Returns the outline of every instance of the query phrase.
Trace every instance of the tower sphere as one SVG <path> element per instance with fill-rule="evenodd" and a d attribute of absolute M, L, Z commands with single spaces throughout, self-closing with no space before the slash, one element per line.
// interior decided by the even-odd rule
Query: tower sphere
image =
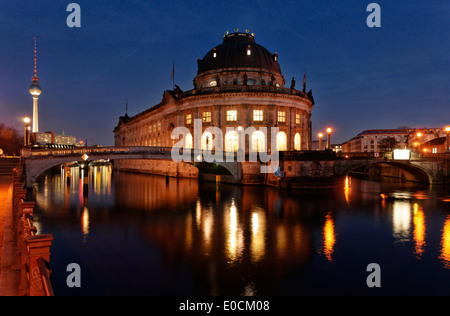
<path fill-rule="evenodd" d="M 39 87 L 38 77 L 35 75 L 33 75 L 32 80 L 32 84 L 29 89 L 30 94 L 34 96 L 39 96 L 41 93 L 42 92 L 40 86 Z"/>

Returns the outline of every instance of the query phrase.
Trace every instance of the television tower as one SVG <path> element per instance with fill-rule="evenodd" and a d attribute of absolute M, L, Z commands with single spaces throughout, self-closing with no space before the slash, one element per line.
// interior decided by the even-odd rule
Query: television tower
<path fill-rule="evenodd" d="M 41 93 L 41 89 L 39 85 L 39 80 L 37 76 L 37 69 L 36 65 L 37 61 L 36 54 L 37 54 L 36 45 L 36 37 L 35 40 L 35 47 L 34 52 L 35 56 L 34 61 L 34 74 L 32 77 L 32 84 L 29 89 L 29 91 L 33 98 L 33 112 L 32 127 L 32 131 L 33 133 L 37 133 L 39 129 L 38 126 L 38 97 Z"/>

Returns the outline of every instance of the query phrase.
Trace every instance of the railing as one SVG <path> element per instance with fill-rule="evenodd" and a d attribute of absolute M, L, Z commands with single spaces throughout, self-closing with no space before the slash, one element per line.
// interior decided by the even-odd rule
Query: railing
<path fill-rule="evenodd" d="M 377 154 L 378 153 L 370 152 L 340 152 L 336 154 L 336 157 L 340 159 L 382 159 L 389 158 L 389 153 L 381 152 Z"/>
<path fill-rule="evenodd" d="M 170 156 L 173 150 L 179 150 L 179 154 L 183 155 L 184 152 L 188 152 L 191 157 L 191 161 L 197 161 L 196 157 L 201 154 L 209 153 L 213 155 L 219 156 L 219 151 L 209 151 L 198 149 L 189 149 L 166 147 L 141 146 L 111 147 L 86 147 L 67 149 L 43 149 L 23 151 L 23 158 L 33 158 L 37 159 L 51 156 L 53 157 L 78 156 L 87 155 L 112 154 L 149 154 Z M 330 150 L 322 151 L 279 151 L 280 160 L 323 160 L 346 159 L 384 159 L 386 160 L 393 159 L 393 152 L 381 152 L 377 153 L 371 152 L 340 152 L 336 153 Z M 426 154 L 411 152 L 410 161 L 431 161 L 445 159 L 445 154 Z M 221 151 L 223 161 L 235 161 L 239 154 L 236 152 L 231 152 Z M 249 161 L 249 157 L 253 157 L 255 153 L 246 151 L 245 154 L 245 161 Z"/>
<path fill-rule="evenodd" d="M 22 172 L 22 168 L 16 168 L 13 172 L 13 212 L 17 229 L 17 249 L 19 253 L 20 263 L 19 295 L 26 296 L 52 296 L 54 295 L 49 276 L 50 274 L 49 264 L 50 260 L 50 248 L 53 238 L 52 234 L 37 234 L 37 230 L 33 223 L 34 202 L 29 202 L 25 200 L 27 191 L 23 189 Z"/>

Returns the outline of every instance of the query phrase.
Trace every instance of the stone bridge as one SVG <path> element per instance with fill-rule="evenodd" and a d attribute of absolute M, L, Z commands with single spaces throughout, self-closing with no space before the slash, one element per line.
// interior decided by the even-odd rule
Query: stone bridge
<path fill-rule="evenodd" d="M 406 160 L 396 160 L 389 158 L 374 158 L 372 153 L 362 154 L 335 154 L 331 152 L 319 152 L 315 151 L 307 152 L 301 151 L 297 152 L 280 152 L 280 166 L 285 168 L 284 181 L 295 178 L 307 178 L 326 176 L 321 172 L 313 172 L 311 162 L 318 162 L 326 166 L 327 176 L 341 177 L 358 168 L 365 166 L 394 167 L 409 173 L 419 182 L 426 182 L 434 184 L 450 183 L 450 153 L 438 154 L 428 157 L 418 157 Z M 65 163 L 102 160 L 123 160 L 130 159 L 173 160 L 171 147 L 82 147 L 67 149 L 50 149 L 36 150 L 24 149 L 22 155 L 25 166 L 27 188 L 31 187 L 38 177 L 48 169 Z M 226 169 L 233 178 L 235 183 L 245 183 L 245 178 L 248 174 L 249 166 L 237 161 L 237 153 L 222 153 L 223 162 L 214 162 L 218 165 Z M 194 164 L 200 170 L 202 166 L 204 152 L 200 150 L 189 150 L 186 157 L 187 163 Z M 259 168 L 260 162 L 256 162 L 252 168 L 253 173 L 260 173 Z M 247 153 L 245 161 L 249 161 Z"/>
<path fill-rule="evenodd" d="M 173 160 L 171 152 L 173 148 L 163 147 L 79 147 L 81 148 L 58 149 L 22 150 L 22 156 L 25 164 L 26 180 L 27 187 L 30 188 L 40 175 L 51 168 L 65 163 L 78 162 L 88 162 L 100 160 L 115 160 L 138 159 L 165 160 Z M 235 160 L 223 158 L 223 162 L 216 163 L 226 169 L 238 183 L 242 176 L 242 172 L 240 164 Z M 204 153 L 200 150 L 191 150 L 188 157 L 189 163 L 195 164 L 201 162 Z"/>
<path fill-rule="evenodd" d="M 427 182 L 431 184 L 444 184 L 450 182 L 450 153 L 445 154 L 436 154 L 432 156 L 424 157 L 413 157 L 412 159 L 398 160 L 390 158 L 376 158 L 368 156 L 366 157 L 359 157 L 348 155 L 342 155 L 335 161 L 334 168 L 335 174 L 337 177 L 346 175 L 350 172 L 356 169 L 367 166 L 391 166 L 407 172 L 415 178 L 417 182 Z"/>

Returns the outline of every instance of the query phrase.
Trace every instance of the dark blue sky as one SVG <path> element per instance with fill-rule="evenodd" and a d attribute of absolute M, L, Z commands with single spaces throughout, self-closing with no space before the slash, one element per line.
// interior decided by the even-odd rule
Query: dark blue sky
<path fill-rule="evenodd" d="M 38 37 L 38 74 L 42 90 L 39 100 L 40 131 L 64 131 L 91 144 L 113 145 L 113 129 L 125 111 L 125 102 L 128 97 L 129 115 L 134 115 L 160 102 L 164 91 L 172 88 L 171 71 L 175 61 L 175 82 L 184 90 L 190 90 L 197 70 L 197 57 L 202 58 L 213 47 L 221 43 L 225 31 L 248 29 L 255 34 L 256 42 L 279 55 L 279 61 L 287 86 L 294 76 L 300 86 L 305 68 L 307 72 L 307 90 L 312 89 L 316 104 L 313 110 L 312 120 L 314 137 L 328 126 L 334 127 L 333 142 L 344 142 L 365 129 L 392 128 L 407 125 L 413 127 L 441 127 L 450 123 L 450 4 L 448 0 L 426 1 L 377 1 L 381 8 L 381 28 L 369 28 L 366 24 L 368 1 L 194 1 L 42 0 L 38 1 L 2 0 L 0 7 L 0 121 L 22 130 L 22 117 L 32 115 L 32 98 L 28 91 L 33 73 L 34 36 Z M 81 28 L 68 28 L 66 7 L 73 1 L 81 6 Z"/>

